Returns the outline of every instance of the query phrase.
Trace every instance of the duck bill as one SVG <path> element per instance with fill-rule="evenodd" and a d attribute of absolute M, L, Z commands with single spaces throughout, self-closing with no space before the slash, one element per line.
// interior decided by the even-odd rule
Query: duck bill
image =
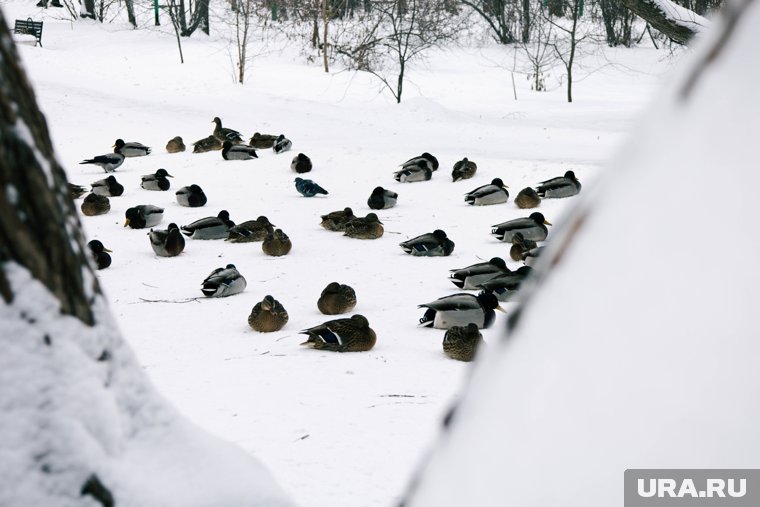
<path fill-rule="evenodd" d="M 499 305 L 497 305 L 495 309 L 496 310 L 506 314 L 507 312 Z"/>
<path fill-rule="evenodd" d="M 546 220 L 545 219 L 543 223 L 546 225 L 552 226 L 553 224 Z"/>
<path fill-rule="evenodd" d="M 124 224 L 124 227 L 126 227 L 130 224 L 130 220 L 128 219 L 127 218 Z"/>
<path fill-rule="evenodd" d="M 104 247 L 103 250 L 105 252 L 109 253 L 113 253 L 113 251 L 109 249 Z"/>

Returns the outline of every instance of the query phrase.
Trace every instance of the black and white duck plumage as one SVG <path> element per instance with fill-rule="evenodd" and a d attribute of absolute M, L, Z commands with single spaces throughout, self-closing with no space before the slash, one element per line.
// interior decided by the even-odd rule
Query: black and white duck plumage
<path fill-rule="evenodd" d="M 424 256 L 428 257 L 437 256 L 448 256 L 454 251 L 455 243 L 447 237 L 446 232 L 437 228 L 434 232 L 421 235 L 403 242 L 399 243 L 404 252 L 413 256 Z"/>
<path fill-rule="evenodd" d="M 375 213 L 370 213 L 363 217 L 357 217 L 347 222 L 344 228 L 344 236 L 357 239 L 377 239 L 384 235 L 384 226 Z"/>
<path fill-rule="evenodd" d="M 288 313 L 282 304 L 270 295 L 266 295 L 261 302 L 257 303 L 253 308 L 248 318 L 248 323 L 251 328 L 259 332 L 273 332 L 278 331 L 283 328 L 289 319 Z"/>
<path fill-rule="evenodd" d="M 230 216 L 228 210 L 221 210 L 216 217 L 206 217 L 195 221 L 189 224 L 180 227 L 182 233 L 191 238 L 203 240 L 224 239 L 228 237 L 230 229 L 235 226 L 234 222 L 230 220 Z"/>
<path fill-rule="evenodd" d="M 401 164 L 402 169 L 413 168 L 421 168 L 425 167 L 430 169 L 431 171 L 435 171 L 439 168 L 439 163 L 436 157 L 427 152 L 425 152 L 420 155 L 412 158 L 408 160 Z"/>
<path fill-rule="evenodd" d="M 280 134 L 275 141 L 272 147 L 274 153 L 279 154 L 288 151 L 292 148 L 292 141 L 287 138 L 282 134 Z"/>
<path fill-rule="evenodd" d="M 526 187 L 521 190 L 514 199 L 514 203 L 521 209 L 530 209 L 538 207 L 541 203 L 541 198 L 538 193 L 534 189 L 530 187 Z"/>
<path fill-rule="evenodd" d="M 170 223 L 167 229 L 163 230 L 151 230 L 148 234 L 151 246 L 155 254 L 162 257 L 171 257 L 178 256 L 185 249 L 185 240 L 181 233 L 179 228 L 176 223 Z"/>
<path fill-rule="evenodd" d="M 565 172 L 564 176 L 552 178 L 542 182 L 536 187 L 536 191 L 539 196 L 543 198 L 563 198 L 576 195 L 581 191 L 582 185 L 572 170 Z"/>
<path fill-rule="evenodd" d="M 105 214 L 109 212 L 111 208 L 109 197 L 104 196 L 93 193 L 89 193 L 84 199 L 80 207 L 83 214 L 87 216 L 95 216 Z"/>
<path fill-rule="evenodd" d="M 266 216 L 259 216 L 257 219 L 245 221 L 230 228 L 226 241 L 233 243 L 240 243 L 264 241 L 270 233 L 274 231 L 274 226 Z"/>
<path fill-rule="evenodd" d="M 178 204 L 185 207 L 203 207 L 207 202 L 207 197 L 201 187 L 197 184 L 193 184 L 188 186 L 182 187 L 175 193 Z"/>
<path fill-rule="evenodd" d="M 347 313 L 353 310 L 357 303 L 357 297 L 354 289 L 348 285 L 336 282 L 332 282 L 325 287 L 317 301 L 317 306 L 320 312 L 327 315 L 334 315 Z"/>
<path fill-rule="evenodd" d="M 101 270 L 110 266 L 112 262 L 112 257 L 108 254 L 113 252 L 108 249 L 98 240 L 92 240 L 88 242 L 88 244 L 96 269 Z"/>
<path fill-rule="evenodd" d="M 242 143 L 243 139 L 241 133 L 236 130 L 228 128 L 223 127 L 221 119 L 219 117 L 215 117 L 212 121 L 212 123 L 215 123 L 215 127 L 212 133 L 213 136 L 223 143 L 226 141 L 236 144 L 237 143 Z"/>
<path fill-rule="evenodd" d="M 295 172 L 300 174 L 310 172 L 312 169 L 312 162 L 310 158 L 306 155 L 302 153 L 298 153 L 292 160 L 291 165 L 291 169 Z"/>
<path fill-rule="evenodd" d="M 278 228 L 267 235 L 262 244 L 262 250 L 266 255 L 279 257 L 286 255 L 292 250 L 292 243 L 287 234 Z"/>
<path fill-rule="evenodd" d="M 186 151 L 186 147 L 181 136 L 176 136 L 167 142 L 166 149 L 167 153 L 177 153 Z"/>
<path fill-rule="evenodd" d="M 279 136 L 267 134 L 262 134 L 258 132 L 254 133 L 249 142 L 249 146 L 259 149 L 268 149 L 273 148 Z"/>
<path fill-rule="evenodd" d="M 484 346 L 485 343 L 477 325 L 473 323 L 470 323 L 465 326 L 454 326 L 448 329 L 444 335 L 442 345 L 444 353 L 452 359 L 467 362 L 473 361 L 479 348 Z"/>
<path fill-rule="evenodd" d="M 429 303 L 418 305 L 418 307 L 427 309 L 420 321 L 419 327 L 433 327 L 439 329 L 448 329 L 453 326 L 465 326 L 470 323 L 475 323 L 480 329 L 490 327 L 495 319 L 495 309 L 502 310 L 496 297 L 493 293 L 485 291 L 477 295 L 462 293 L 446 296 Z"/>
<path fill-rule="evenodd" d="M 510 258 L 515 261 L 518 262 L 522 261 L 524 254 L 537 246 L 536 242 L 531 240 L 526 240 L 524 236 L 521 232 L 516 232 L 512 237 L 511 241 L 512 245 L 510 249 Z"/>
<path fill-rule="evenodd" d="M 128 227 L 135 229 L 150 228 L 160 223 L 163 217 L 164 209 L 153 205 L 139 205 L 127 209 L 125 213 L 126 220 L 125 221 L 124 227 L 130 226 Z"/>
<path fill-rule="evenodd" d="M 173 178 L 166 169 L 160 168 L 153 174 L 145 175 L 141 176 L 141 187 L 146 190 L 159 191 L 166 191 L 170 189 L 171 184 L 168 178 Z"/>
<path fill-rule="evenodd" d="M 520 286 L 525 279 L 533 272 L 531 266 L 522 266 L 515 271 L 494 277 L 481 283 L 478 287 L 484 290 L 493 292 L 499 301 L 511 301 L 515 300 Z"/>
<path fill-rule="evenodd" d="M 110 153 L 96 156 L 90 159 L 83 160 L 80 164 L 92 164 L 100 166 L 106 173 L 114 172 L 117 168 L 123 164 L 125 157 L 121 152 L 124 146 L 124 142 L 121 140 L 117 140 L 113 153 Z"/>
<path fill-rule="evenodd" d="M 193 143 L 193 153 L 202 153 L 212 151 L 221 150 L 223 146 L 221 141 L 213 135 L 211 135 Z"/>
<path fill-rule="evenodd" d="M 522 260 L 526 266 L 530 266 L 531 267 L 535 265 L 545 248 L 545 246 L 539 246 L 529 250 L 522 255 Z"/>
<path fill-rule="evenodd" d="M 248 146 L 233 143 L 229 141 L 223 141 L 222 157 L 226 160 L 249 160 L 257 158 L 256 149 Z"/>
<path fill-rule="evenodd" d="M 301 334 L 306 334 L 309 338 L 302 345 L 316 349 L 338 352 L 355 352 L 368 351 L 375 346 L 377 338 L 375 331 L 370 328 L 368 320 L 362 315 L 356 314 L 349 318 L 335 319 L 302 331 Z"/>
<path fill-rule="evenodd" d="M 355 218 L 357 218 L 350 207 L 347 207 L 343 210 L 339 210 L 331 212 L 325 215 L 321 215 L 321 221 L 320 225 L 327 230 L 337 232 L 343 232 L 347 223 Z"/>
<path fill-rule="evenodd" d="M 459 180 L 469 179 L 473 177 L 477 171 L 477 164 L 465 157 L 463 159 L 455 163 L 452 170 L 452 178 L 454 182 L 461 181 Z"/>
<path fill-rule="evenodd" d="M 528 217 L 519 218 L 497 224 L 492 226 L 491 233 L 500 241 L 511 243 L 514 235 L 518 232 L 522 233 L 524 239 L 534 241 L 542 241 L 546 239 L 548 232 L 546 225 L 553 225 L 547 221 L 542 213 L 538 212 L 534 212 Z"/>
<path fill-rule="evenodd" d="M 418 182 L 430 180 L 432 177 L 433 170 L 428 167 L 411 167 L 407 168 L 402 168 L 394 173 L 394 179 L 399 182 Z"/>
<path fill-rule="evenodd" d="M 479 284 L 493 277 L 510 272 L 504 260 L 498 257 L 494 257 L 488 261 L 474 264 L 463 268 L 450 270 L 450 279 L 454 285 L 461 289 L 472 290 L 478 289 Z"/>
<path fill-rule="evenodd" d="M 109 175 L 108 177 L 91 183 L 92 193 L 109 197 L 121 196 L 124 191 L 124 187 L 116 179 L 114 175 Z"/>
<path fill-rule="evenodd" d="M 509 196 L 508 188 L 500 178 L 494 178 L 490 184 L 483 185 L 474 189 L 466 194 L 464 199 L 467 204 L 479 206 L 484 205 L 490 205 L 506 203 Z"/>
<path fill-rule="evenodd" d="M 247 285 L 247 283 L 245 279 L 236 268 L 234 264 L 229 264 L 225 267 L 216 269 L 209 274 L 202 283 L 202 293 L 208 297 L 225 297 L 237 294 L 243 292 Z"/>
<path fill-rule="evenodd" d="M 389 190 L 385 189 L 381 186 L 377 186 L 373 191 L 367 201 L 369 207 L 372 209 L 378 210 L 391 208 L 395 206 L 397 202 L 398 194 Z"/>
<path fill-rule="evenodd" d="M 114 146 L 121 145 L 120 153 L 126 157 L 134 157 L 145 156 L 151 153 L 151 147 L 145 146 L 144 144 L 137 142 L 125 142 L 121 139 L 117 139 L 114 144 Z"/>
<path fill-rule="evenodd" d="M 319 194 L 327 195 L 328 191 L 323 188 L 318 184 L 312 180 L 296 177 L 294 181 L 296 190 L 304 197 L 313 197 Z"/>

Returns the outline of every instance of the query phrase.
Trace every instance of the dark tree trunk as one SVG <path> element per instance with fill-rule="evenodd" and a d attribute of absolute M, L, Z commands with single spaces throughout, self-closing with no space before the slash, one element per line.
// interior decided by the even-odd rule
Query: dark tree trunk
<path fill-rule="evenodd" d="M 85 0 L 83 5 L 86 12 L 80 13 L 80 17 L 94 19 L 96 19 L 95 6 L 95 0 Z"/>
<path fill-rule="evenodd" d="M 531 18 L 530 4 L 530 0 L 522 0 L 522 29 L 521 40 L 523 44 L 528 44 L 530 41 L 530 31 L 532 19 Z"/>
<path fill-rule="evenodd" d="M 190 36 L 196 29 L 200 28 L 207 36 L 210 32 L 209 23 L 209 0 L 198 0 L 192 13 L 190 24 L 182 35 L 185 36 Z"/>
<path fill-rule="evenodd" d="M 647 21 L 653 27 L 665 35 L 672 41 L 679 44 L 685 44 L 694 36 L 696 32 L 688 26 L 676 22 L 669 18 L 656 1 L 650 0 L 622 0 L 622 3 L 635 14 Z"/>
<path fill-rule="evenodd" d="M 134 9 L 134 0 L 125 0 L 125 4 L 127 12 L 129 22 L 132 26 L 136 28 L 137 24 Z"/>
<path fill-rule="evenodd" d="M 45 119 L 37 106 L 36 99 L 25 74 L 20 65 L 20 59 L 9 34 L 4 16 L 0 11 L 0 187 L 0 264 L 17 263 L 24 267 L 60 301 L 62 313 L 73 316 L 89 325 L 94 325 L 90 297 L 101 292 L 86 256 L 86 250 L 75 207 L 69 195 L 66 177 L 54 154 Z M 7 304 L 14 298 L 3 269 L 0 269 L 0 294 Z"/>

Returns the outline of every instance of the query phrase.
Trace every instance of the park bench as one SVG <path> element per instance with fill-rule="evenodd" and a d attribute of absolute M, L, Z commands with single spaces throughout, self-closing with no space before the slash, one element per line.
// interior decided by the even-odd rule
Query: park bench
<path fill-rule="evenodd" d="M 26 20 L 15 20 L 14 30 L 14 34 L 26 34 L 34 36 L 36 41 L 35 46 L 38 42 L 41 47 L 42 46 L 41 41 L 43 26 L 43 21 L 33 21 L 30 17 Z"/>

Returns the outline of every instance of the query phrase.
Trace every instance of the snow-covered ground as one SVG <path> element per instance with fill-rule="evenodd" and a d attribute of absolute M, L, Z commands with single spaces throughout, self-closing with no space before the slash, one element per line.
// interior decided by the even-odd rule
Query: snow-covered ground
<path fill-rule="evenodd" d="M 399 498 L 419 461 L 435 438 L 442 419 L 470 366 L 447 359 L 441 350 L 442 331 L 415 328 L 421 313 L 417 305 L 457 291 L 447 279 L 448 271 L 496 256 L 508 257 L 508 247 L 489 235 L 489 225 L 529 214 L 512 204 L 475 208 L 464 204 L 461 194 L 501 176 L 514 196 L 519 190 L 572 168 L 586 187 L 592 185 L 604 160 L 619 146 L 662 73 L 673 62 L 666 52 L 649 49 L 606 50 L 605 58 L 586 56 L 587 77 L 574 86 L 574 104 L 566 104 L 563 86 L 546 93 L 533 93 L 525 76 L 516 76 L 518 101 L 514 99 L 509 64 L 511 57 L 501 47 L 463 48 L 434 52 L 425 65 L 412 66 L 402 104 L 396 105 L 371 76 L 341 72 L 326 73 L 317 65 L 307 66 L 294 50 L 267 53 L 253 61 L 245 86 L 235 84 L 227 48 L 220 38 L 198 35 L 182 42 L 186 64 L 180 65 L 173 34 L 148 28 L 136 31 L 125 25 L 46 19 L 42 48 L 25 45 L 19 49 L 48 123 L 58 156 L 73 183 L 86 185 L 105 176 L 100 168 L 77 162 L 108 151 L 117 137 L 153 146 L 149 157 L 127 159 L 115 175 L 127 189 L 122 197 L 112 198 L 110 214 L 81 218 L 87 233 L 113 250 L 113 266 L 98 273 L 122 332 L 159 390 L 196 424 L 260 457 L 281 485 L 302 505 L 390 505 Z M 153 204 L 166 208 L 162 228 L 172 222 L 182 225 L 226 209 L 236 223 L 265 215 L 293 239 L 293 251 L 285 257 L 273 258 L 263 255 L 260 243 L 238 244 L 190 240 L 179 258 L 157 258 L 151 250 L 146 231 L 123 228 L 125 209 L 136 204 Z M 330 319 L 317 311 L 316 299 L 330 281 L 350 284 L 359 295 L 355 313 L 366 315 L 379 340 L 371 352 L 339 355 L 300 348 L 298 331 Z M 187 144 L 211 134 L 214 116 L 243 133 L 283 133 L 293 140 L 293 151 L 280 155 L 261 149 L 258 161 L 227 162 L 218 152 L 167 154 L 163 148 L 169 139 L 180 134 Z M 358 216 L 370 212 L 365 201 L 378 184 L 400 193 L 398 207 L 378 213 L 387 232 L 375 241 L 354 240 L 319 228 L 320 214 L 350 206 Z M 245 293 L 227 299 L 200 299 L 200 282 L 213 269 L 233 262 L 249 282 Z M 396 246 L 401 240 L 441 227 L 457 245 L 449 258 L 412 258 Z M 290 313 L 290 321 L 280 333 L 260 334 L 247 327 L 249 310 L 268 293 L 280 301 Z M 426 150 L 437 156 L 442 166 L 429 182 L 400 185 L 391 178 L 399 163 Z M 315 166 L 309 176 L 331 192 L 326 196 L 305 199 L 294 190 L 290 160 L 299 151 L 310 156 Z M 210 199 L 203 209 L 177 206 L 173 190 L 192 183 L 200 184 Z M 170 192 L 149 192 L 139 188 L 140 177 L 162 167 L 174 176 Z M 452 184 L 450 174 L 453 163 L 465 156 L 479 164 L 476 178 Z M 4 3 L 7 19 L 41 16 L 29 2 Z M 551 222 L 559 221 L 568 201 L 544 201 L 540 209 Z M 503 333 L 505 316 L 499 315 L 493 328 L 483 332 L 487 341 Z"/>

